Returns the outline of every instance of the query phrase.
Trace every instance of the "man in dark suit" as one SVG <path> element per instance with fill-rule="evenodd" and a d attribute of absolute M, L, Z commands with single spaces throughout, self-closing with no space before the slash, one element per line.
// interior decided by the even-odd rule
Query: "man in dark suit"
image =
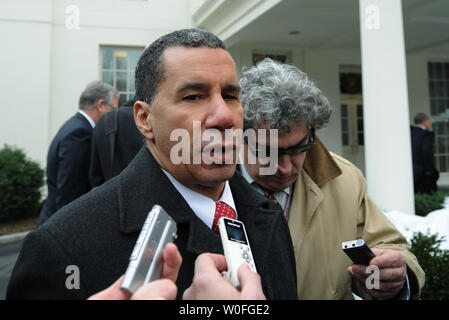
<path fill-rule="evenodd" d="M 439 176 L 439 172 L 434 167 L 433 147 L 434 141 L 434 133 L 430 131 L 431 122 L 429 116 L 423 113 L 418 113 L 414 119 L 415 126 L 411 126 L 412 152 L 414 183 L 414 189 L 415 193 L 424 193 L 428 194 L 437 191 L 437 187 L 436 182 Z"/>
<path fill-rule="evenodd" d="M 224 206 L 240 220 L 244 222 L 265 297 L 269 299 L 297 299 L 294 251 L 287 224 L 280 211 L 274 204 L 257 194 L 240 174 L 235 174 L 237 157 L 235 145 L 228 146 L 222 141 L 216 142 L 215 155 L 218 159 L 231 158 L 231 162 L 191 162 L 193 155 L 206 151 L 203 140 L 198 146 L 192 138 L 194 128 L 199 126 L 202 134 L 210 129 L 223 133 L 227 130 L 235 131 L 243 127 L 243 112 L 239 96 L 239 84 L 235 65 L 221 40 L 207 31 L 191 29 L 175 31 L 158 39 L 143 52 L 136 67 L 136 89 L 137 101 L 134 106 L 134 117 L 139 130 L 145 138 L 146 144 L 122 173 L 63 208 L 47 223 L 27 236 L 10 280 L 7 293 L 8 299 L 29 298 L 49 299 L 54 298 L 83 299 L 111 285 L 125 272 L 132 250 L 147 214 L 155 203 L 161 205 L 177 223 L 178 236 L 175 243 L 182 257 L 182 262 L 176 282 L 178 299 L 194 280 L 194 263 L 201 253 L 223 254 L 223 249 L 219 234 L 213 231 L 215 217 L 221 213 L 216 209 Z M 177 129 L 190 134 L 187 144 L 190 161 L 175 164 L 171 152 L 178 143 L 171 135 Z M 67 266 L 74 266 L 79 270 L 80 282 L 79 289 L 71 290 L 66 287 Z"/>
<path fill-rule="evenodd" d="M 94 81 L 87 86 L 80 96 L 78 112 L 66 122 L 60 129 L 53 140 L 48 151 L 46 172 L 47 176 L 48 196 L 40 214 L 39 223 L 41 225 L 57 211 L 65 205 L 76 199 L 90 190 L 88 178 L 90 159 L 91 141 L 93 128 L 101 115 L 117 107 L 118 105 L 118 99 L 116 90 L 108 84 L 98 81 Z"/>
<path fill-rule="evenodd" d="M 133 106 L 136 100 L 135 97 L 118 108 L 105 114 L 100 118 L 93 131 L 90 167 L 89 172 L 89 181 L 92 188 L 98 186 L 119 174 L 131 161 L 140 149 L 144 143 L 144 139 L 140 132 L 135 125 Z"/>

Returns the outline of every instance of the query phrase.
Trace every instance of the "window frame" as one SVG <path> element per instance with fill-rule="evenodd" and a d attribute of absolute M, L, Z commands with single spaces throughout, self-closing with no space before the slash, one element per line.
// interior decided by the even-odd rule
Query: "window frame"
<path fill-rule="evenodd" d="M 431 60 L 427 62 L 427 71 L 428 81 L 429 97 L 430 113 L 432 121 L 432 129 L 435 134 L 434 149 L 435 168 L 441 172 L 449 172 L 449 61 L 444 59 L 440 60 Z M 438 65 L 441 65 L 441 77 L 437 76 Z M 438 87 L 441 88 L 440 92 L 436 92 Z"/>
<path fill-rule="evenodd" d="M 135 86 L 133 91 L 132 89 L 132 83 L 135 79 L 135 66 L 133 69 L 130 63 L 130 52 L 134 50 L 140 50 L 139 57 L 145 49 L 145 47 L 137 46 L 108 45 L 99 45 L 99 79 L 106 82 L 103 76 L 106 71 L 112 73 L 112 86 L 117 89 L 119 100 L 119 106 L 123 105 L 127 101 L 132 98 L 135 94 Z M 113 54 L 113 63 L 112 68 L 103 68 L 103 54 L 104 50 L 112 50 Z M 117 59 L 116 52 L 126 52 L 126 69 L 117 69 Z M 120 88 L 117 87 L 117 73 L 122 73 L 126 74 L 125 78 L 126 84 L 126 89 Z M 124 99 L 120 98 L 125 95 Z M 137 65 L 137 59 L 136 62 Z"/>

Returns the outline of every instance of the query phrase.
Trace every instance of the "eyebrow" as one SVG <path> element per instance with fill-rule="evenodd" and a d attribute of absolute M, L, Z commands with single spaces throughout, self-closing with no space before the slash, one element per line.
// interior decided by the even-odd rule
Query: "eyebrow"
<path fill-rule="evenodd" d="M 224 87 L 223 91 L 228 92 L 232 92 L 238 94 L 239 94 L 241 90 L 240 86 L 235 85 L 231 84 L 228 84 L 228 85 Z"/>
<path fill-rule="evenodd" d="M 187 91 L 205 91 L 209 89 L 210 87 L 210 86 L 203 83 L 184 83 L 179 86 L 179 88 L 175 91 L 179 94 L 181 94 Z"/>
<path fill-rule="evenodd" d="M 188 91 L 206 91 L 210 89 L 210 85 L 198 82 L 188 82 L 190 83 L 185 83 L 181 84 L 177 90 L 176 89 L 177 94 L 181 94 Z M 224 92 L 229 92 L 236 93 L 236 94 L 240 93 L 240 86 L 232 84 L 228 84 L 221 90 Z"/>

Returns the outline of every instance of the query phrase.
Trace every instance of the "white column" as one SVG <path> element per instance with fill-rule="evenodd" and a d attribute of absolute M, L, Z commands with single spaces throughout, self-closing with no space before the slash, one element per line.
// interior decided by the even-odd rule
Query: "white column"
<path fill-rule="evenodd" d="M 366 173 L 368 193 L 382 210 L 396 210 L 406 213 L 415 214 L 414 199 L 410 131 L 408 97 L 402 11 L 401 0 L 359 0 L 363 89 Z"/>

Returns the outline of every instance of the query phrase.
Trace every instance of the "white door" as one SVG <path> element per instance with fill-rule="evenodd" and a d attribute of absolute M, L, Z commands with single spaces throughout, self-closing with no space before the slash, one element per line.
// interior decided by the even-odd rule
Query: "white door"
<path fill-rule="evenodd" d="M 343 157 L 351 162 L 355 165 L 365 174 L 364 136 L 363 113 L 363 104 L 361 99 L 345 99 L 341 101 L 341 121 L 342 133 L 343 153 Z"/>

